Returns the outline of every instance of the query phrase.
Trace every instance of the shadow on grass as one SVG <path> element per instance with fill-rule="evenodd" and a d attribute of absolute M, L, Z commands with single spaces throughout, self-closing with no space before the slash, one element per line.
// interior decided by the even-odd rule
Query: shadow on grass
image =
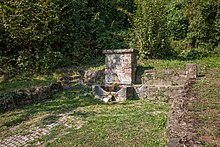
<path fill-rule="evenodd" d="M 0 83 L 0 94 L 3 94 L 7 92 L 11 92 L 15 90 L 29 88 L 33 86 L 42 86 L 49 85 L 51 81 L 47 80 L 41 80 L 31 79 L 33 80 L 23 81 L 12 81 L 8 82 Z"/>
<path fill-rule="evenodd" d="M 64 91 L 60 93 L 55 94 L 52 99 L 33 104 L 32 104 L 25 106 L 21 106 L 20 108 L 7 112 L 3 113 L 0 113 L 0 116 L 5 118 L 4 122 L 2 126 L 12 127 L 13 126 L 17 125 L 24 121 L 30 120 L 31 119 L 35 116 L 47 114 L 51 114 L 53 115 L 65 113 L 75 109 L 79 107 L 83 107 L 91 105 L 101 104 L 104 102 L 102 102 L 98 99 L 93 98 L 92 94 L 90 89 L 86 89 L 89 87 L 85 87 L 81 85 L 82 86 L 74 86 L 72 91 Z M 80 113 L 75 115 L 79 115 L 86 116 L 79 112 Z"/>
<path fill-rule="evenodd" d="M 146 66 L 140 65 L 138 66 L 137 67 L 136 74 L 137 76 L 141 76 L 144 72 L 146 70 L 154 69 L 154 67 L 152 66 Z"/>
<path fill-rule="evenodd" d="M 145 71 L 146 70 L 154 69 L 154 67 L 152 66 L 147 66 L 139 65 L 137 66 L 136 75 L 135 84 L 141 84 L 142 83 L 141 78 Z"/>

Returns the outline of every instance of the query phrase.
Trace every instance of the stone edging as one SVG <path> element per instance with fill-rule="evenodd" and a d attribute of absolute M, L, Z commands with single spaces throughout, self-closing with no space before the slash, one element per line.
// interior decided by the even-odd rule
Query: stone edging
<path fill-rule="evenodd" d="M 195 129 L 193 122 L 190 119 L 188 114 L 189 114 L 188 106 L 189 102 L 193 100 L 193 98 L 190 94 L 192 87 L 192 86 L 195 82 L 196 81 L 191 79 L 186 83 L 184 92 L 181 94 L 183 95 L 178 98 L 174 99 L 174 100 L 171 107 L 171 111 L 169 112 L 168 121 L 168 127 L 167 134 L 169 138 L 168 147 L 179 147 L 192 146 L 201 147 L 203 146 L 201 142 L 198 141 L 197 136 L 194 129 Z"/>
<path fill-rule="evenodd" d="M 47 86 L 34 87 L 26 89 L 23 89 L 11 92 L 3 93 L 5 94 L 0 95 L 0 110 L 7 111 L 23 105 L 29 104 L 34 102 L 38 102 L 43 100 L 51 98 L 53 94 L 64 89 L 63 85 L 61 83 L 57 82 L 58 83 L 52 83 L 51 85 Z"/>

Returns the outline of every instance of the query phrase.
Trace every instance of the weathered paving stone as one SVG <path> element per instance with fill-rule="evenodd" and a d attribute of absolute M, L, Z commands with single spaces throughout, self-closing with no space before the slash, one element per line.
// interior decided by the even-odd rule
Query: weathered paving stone
<path fill-rule="evenodd" d="M 15 139 L 12 139 L 11 142 L 14 146 L 20 146 L 22 144 L 18 143 Z"/>
<path fill-rule="evenodd" d="M 14 140 L 16 143 L 16 145 L 20 146 L 18 145 L 22 145 L 21 140 L 22 139 L 20 139 L 16 137 L 15 136 Z"/>
<path fill-rule="evenodd" d="M 58 120 L 59 121 L 44 126 L 45 128 L 34 127 L 30 127 L 27 131 L 31 134 L 18 134 L 4 138 L 5 139 L 0 140 L 0 147 L 13 147 L 28 146 L 30 142 L 31 142 L 39 138 L 40 138 L 45 135 L 49 134 L 51 130 L 55 127 L 59 125 L 63 125 L 70 128 L 73 127 L 76 129 L 78 129 L 82 127 L 84 123 L 84 122 L 74 116 L 71 115 L 76 112 L 75 111 L 74 109 L 74 111 L 58 115 L 62 117 Z M 69 121 L 67 120 L 76 121 L 76 126 L 71 125 L 73 124 L 68 124 Z M 39 145 L 40 147 L 40 144 L 36 145 L 38 146 Z"/>
<path fill-rule="evenodd" d="M 179 145 L 180 139 L 178 138 L 175 138 L 171 139 L 168 145 L 168 147 L 177 147 Z"/>
<path fill-rule="evenodd" d="M 6 147 L 8 145 L 6 143 L 2 142 L 0 142 L 0 147 Z"/>
<path fill-rule="evenodd" d="M 22 136 L 22 141 L 25 142 L 29 140 L 26 136 Z"/>
<path fill-rule="evenodd" d="M 36 131 L 38 132 L 35 132 L 36 137 L 38 137 L 42 136 L 42 132 Z"/>

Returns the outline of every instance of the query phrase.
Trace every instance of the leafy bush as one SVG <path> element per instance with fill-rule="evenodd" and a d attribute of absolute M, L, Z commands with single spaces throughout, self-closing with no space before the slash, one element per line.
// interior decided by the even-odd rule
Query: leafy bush
<path fill-rule="evenodd" d="M 219 1 L 211 0 L 197 0 L 189 2 L 185 0 L 177 1 L 170 2 L 169 8 L 168 6 L 169 16 L 170 28 L 172 36 L 172 47 L 177 48 L 178 54 L 183 54 L 187 52 L 189 53 L 193 53 L 197 52 L 198 56 L 203 56 L 209 54 L 218 46 L 220 34 L 219 33 L 219 29 L 220 24 L 218 24 L 219 20 L 219 13 L 220 9 L 219 5 L 220 5 Z"/>
<path fill-rule="evenodd" d="M 154 57 L 163 57 L 170 53 L 169 43 L 168 38 L 169 40 L 169 35 L 167 18 L 166 11 L 166 0 L 160 0 L 156 1 L 148 0 L 136 0 L 137 9 L 134 18 L 134 31 L 136 39 L 137 44 L 140 49 L 140 55 L 145 58 L 149 56 Z"/>
<path fill-rule="evenodd" d="M 174 54 L 169 54 L 175 52 L 179 56 L 186 58 L 194 56 L 195 58 L 203 56 L 209 54 L 219 45 L 220 40 L 220 25 L 219 21 L 220 17 L 220 5 L 219 1 L 211 0 L 197 0 L 193 1 L 181 0 L 173 0 L 175 1 L 165 0 L 154 1 L 148 0 L 135 0 L 137 5 L 137 9 L 136 13 L 134 17 L 134 27 L 137 47 L 140 48 L 141 56 L 145 57 L 149 56 L 152 57 L 160 57 L 172 55 Z"/>
<path fill-rule="evenodd" d="M 149 0 L 110 0 L 112 1 L 98 0 L 94 1 L 90 0 L 55 0 L 45 1 L 41 0 L 37 1 L 31 0 L 4 0 L 0 2 L 0 66 L 12 70 L 40 70 L 72 65 L 90 61 L 102 55 L 102 49 L 112 49 L 134 47 L 139 48 L 141 57 L 145 58 L 149 57 L 154 58 L 158 58 L 170 56 L 175 52 L 177 55 L 188 58 L 188 53 L 199 57 L 210 53 L 218 51 L 220 39 L 220 1 L 212 0 L 196 0 L 192 1 L 184 0 L 159 0 L 155 1 Z"/>
<path fill-rule="evenodd" d="M 46 62 L 41 62 L 43 59 L 48 58 L 47 60 L 51 60 L 50 56 L 46 55 L 49 50 L 52 52 L 51 48 L 59 41 L 60 37 L 57 33 L 60 28 L 59 12 L 61 12 L 60 7 L 61 4 L 60 1 L 35 1 L 31 0 L 29 1 L 23 0 L 19 1 L 15 0 L 11 0 L 9 1 L 4 1 L 1 5 L 1 16 L 1 20 L 2 26 L 1 30 L 3 33 L 4 39 L 2 36 L 1 41 L 3 45 L 1 47 L 4 52 L 0 55 L 7 57 L 4 62 L 11 64 L 18 68 L 23 69 L 37 67 L 42 63 L 40 67 L 46 67 L 48 63 Z M 54 58 L 54 54 L 52 58 Z"/>
<path fill-rule="evenodd" d="M 48 1 L 20 0 L 10 0 L 1 2 L 0 8 L 1 6 L 0 15 L 1 13 L 0 30 L 1 36 L 0 40 L 1 44 L 0 46 L 1 50 L 0 54 L 2 66 L 6 64 L 8 68 L 25 69 L 45 69 L 74 64 L 85 62 L 93 59 L 100 55 L 103 49 L 119 48 L 123 48 L 127 47 L 125 39 L 129 38 L 126 31 L 130 25 L 128 13 L 133 11 L 133 0 L 119 0 L 108 1 L 100 0 L 96 1 L 86 0 L 82 1 L 78 0 L 52 0 Z"/>
<path fill-rule="evenodd" d="M 189 3 L 187 3 L 186 10 L 186 15 L 188 18 L 190 23 L 189 24 L 189 28 L 187 36 L 187 39 L 191 41 L 192 48 L 193 47 L 198 47 L 205 48 L 208 50 L 212 50 L 218 45 L 219 41 L 219 32 L 217 32 L 216 28 L 218 25 L 216 26 L 216 23 L 219 19 L 220 4 L 219 1 L 211 0 L 196 0 Z"/>

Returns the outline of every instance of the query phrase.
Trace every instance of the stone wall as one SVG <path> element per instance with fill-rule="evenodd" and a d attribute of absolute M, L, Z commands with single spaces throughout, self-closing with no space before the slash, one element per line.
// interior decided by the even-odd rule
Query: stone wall
<path fill-rule="evenodd" d="M 161 85 L 167 86 L 171 86 L 184 85 L 186 82 L 187 78 L 186 71 L 178 70 L 161 69 L 159 70 L 145 70 L 144 74 L 142 76 L 141 80 L 143 85 L 156 85 L 163 86 Z"/>
<path fill-rule="evenodd" d="M 126 64 L 121 61 L 125 56 L 124 54 L 110 54 L 109 52 L 109 56 L 107 53 L 106 58 L 106 66 L 107 66 L 105 71 L 107 71 L 105 80 L 107 80 L 107 84 L 105 84 L 105 87 L 111 86 L 115 86 L 112 83 L 114 80 L 111 79 L 116 72 L 119 76 L 119 83 L 122 81 L 123 88 L 126 89 L 126 86 L 129 86 L 129 89 L 132 96 L 126 97 L 122 100 L 131 99 L 133 96 L 133 99 L 157 99 L 165 101 L 172 101 L 177 98 L 183 95 L 187 89 L 187 85 L 188 81 L 196 78 L 196 65 L 194 64 L 187 64 L 186 66 L 186 70 L 172 70 L 168 69 L 150 70 L 145 70 L 140 80 L 140 84 L 133 84 L 133 82 L 136 83 L 138 82 L 132 81 L 136 78 L 132 78 L 135 70 L 131 70 L 127 73 L 123 72 L 122 68 L 123 66 L 123 69 L 129 68 L 127 69 L 132 68 L 131 64 L 127 64 L 129 65 L 125 66 Z M 94 94 L 98 96 L 100 99 L 104 99 L 104 96 L 94 89 Z M 127 79 L 126 74 L 130 74 Z M 102 86 L 98 85 L 96 85 L 100 88 L 102 88 Z M 120 76 L 122 76 L 121 79 L 123 80 L 120 80 Z M 135 61 L 130 63 L 135 63 L 136 65 Z M 118 58 L 123 58 L 119 60 Z M 124 76 L 124 77 L 121 75 L 125 74 Z M 103 88 L 104 92 L 105 88 Z M 124 83 L 129 82 L 126 84 Z M 120 72 L 121 69 L 122 71 Z M 132 84 L 127 84 L 130 83 Z"/>
<path fill-rule="evenodd" d="M 186 66 L 186 70 L 172 70 L 168 69 L 152 70 L 145 70 L 144 74 L 142 76 L 141 80 L 141 84 L 139 84 L 133 85 L 134 89 L 134 95 L 136 98 L 157 99 L 167 101 L 172 101 L 177 98 L 182 96 L 188 88 L 188 81 L 196 78 L 196 65 L 194 64 L 187 64 Z"/>
<path fill-rule="evenodd" d="M 146 99 L 151 99 L 149 100 L 156 99 L 166 101 L 171 101 L 176 98 L 180 96 L 184 91 L 185 87 L 183 86 L 169 86 L 147 85 L 134 85 L 134 96 L 135 98 Z"/>
<path fill-rule="evenodd" d="M 26 89 L 22 89 L 11 92 L 7 92 L 1 95 L 0 96 L 0 110 L 3 111 L 9 110 L 12 109 L 28 104 L 35 102 L 38 102 L 47 99 L 52 98 L 53 94 L 64 89 L 61 83 L 52 83 L 51 85 L 47 86 L 34 87 Z"/>
<path fill-rule="evenodd" d="M 185 88 L 186 86 L 186 88 L 183 94 L 175 99 L 174 100 L 171 106 L 171 109 L 169 113 L 168 118 L 167 135 L 169 139 L 167 147 L 171 147 L 203 147 L 204 145 L 199 141 L 198 136 L 199 136 L 196 132 L 195 122 L 190 118 L 190 114 L 192 110 L 191 110 L 189 106 L 193 102 L 195 98 L 192 93 L 193 92 L 192 87 L 192 86 L 195 82 L 196 74 L 195 76 L 196 66 L 193 66 L 193 70 L 191 68 L 190 71 L 195 74 L 190 74 L 187 81 Z"/>

